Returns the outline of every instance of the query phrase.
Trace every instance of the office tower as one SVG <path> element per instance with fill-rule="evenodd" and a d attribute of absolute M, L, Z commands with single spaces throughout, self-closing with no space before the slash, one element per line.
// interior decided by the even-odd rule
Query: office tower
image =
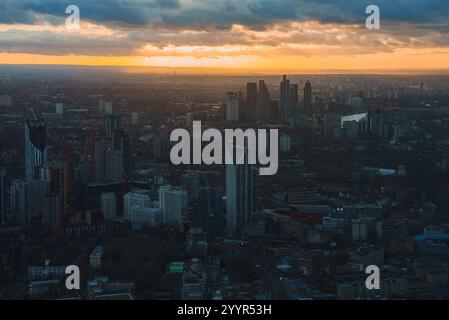
<path fill-rule="evenodd" d="M 239 117 L 240 109 L 239 110 L 240 105 L 240 101 L 241 99 L 239 94 L 237 93 L 232 92 L 228 92 L 226 96 L 226 120 L 230 122 L 235 122 L 239 121 Z"/>
<path fill-rule="evenodd" d="M 6 171 L 2 169 L 0 169 L 0 224 L 5 222 L 6 220 L 6 192 L 5 187 Z"/>
<path fill-rule="evenodd" d="M 47 189 L 44 200 L 43 209 L 44 211 L 43 222 L 50 225 L 62 223 L 62 214 L 66 206 L 68 206 L 68 194 L 69 182 L 67 179 L 69 178 L 68 167 L 67 169 L 68 164 L 62 160 L 54 160 L 46 162 L 48 164 L 41 168 L 41 178 L 47 185 Z"/>
<path fill-rule="evenodd" d="M 42 180 L 48 183 L 48 190 L 49 194 L 56 195 L 63 195 L 64 191 L 64 178 L 65 162 L 62 160 L 52 160 L 47 162 L 47 164 L 40 169 L 41 173 L 40 174 Z"/>
<path fill-rule="evenodd" d="M 43 224 L 50 225 L 60 225 L 62 222 L 62 216 L 63 210 L 62 206 L 63 200 L 61 195 L 48 195 L 43 198 L 43 202 L 42 206 L 43 216 L 42 220 Z"/>
<path fill-rule="evenodd" d="M 160 186 L 158 194 L 159 199 L 159 207 L 163 215 L 165 214 L 163 213 L 167 210 L 168 206 L 167 202 L 168 200 L 167 194 L 171 189 L 171 185 L 163 185 L 161 186 Z M 165 225 L 165 220 L 163 216 L 163 222 Z"/>
<path fill-rule="evenodd" d="M 13 218 L 18 220 L 21 224 L 28 224 L 33 216 L 42 216 L 44 199 L 48 193 L 48 183 L 42 180 L 25 181 L 21 180 L 14 180 L 11 189 L 11 213 Z"/>
<path fill-rule="evenodd" d="M 56 103 L 56 112 L 57 114 L 61 114 L 61 116 L 64 112 L 64 104 L 62 103 Z"/>
<path fill-rule="evenodd" d="M 367 118 L 368 116 L 367 130 L 372 133 L 378 136 L 384 136 L 385 132 L 387 131 L 385 127 L 386 127 L 386 115 L 384 110 L 378 108 L 373 110 L 369 110 L 368 114 Z"/>
<path fill-rule="evenodd" d="M 247 111 L 247 119 L 250 121 L 256 121 L 257 119 L 257 95 L 258 97 L 257 88 L 257 83 L 247 83 L 246 105 Z"/>
<path fill-rule="evenodd" d="M 110 100 L 109 102 L 106 102 L 105 105 L 105 113 L 108 114 L 112 114 L 113 112 L 113 104 Z"/>
<path fill-rule="evenodd" d="M 113 138 L 112 142 L 114 150 L 120 150 L 121 154 L 122 162 L 122 173 L 124 177 L 128 178 L 131 173 L 131 166 L 132 168 L 130 149 L 131 149 L 130 144 L 130 139 L 128 134 L 123 130 L 115 130 L 113 133 Z"/>
<path fill-rule="evenodd" d="M 288 80 L 286 75 L 284 75 L 282 81 L 280 85 L 280 105 L 281 117 L 282 121 L 286 122 L 290 114 L 291 109 L 290 102 L 290 80 Z"/>
<path fill-rule="evenodd" d="M 307 81 L 304 88 L 304 111 L 305 115 L 310 116 L 311 116 L 313 112 L 312 105 L 312 90 L 311 83 L 308 81 Z"/>
<path fill-rule="evenodd" d="M 280 85 L 280 104 L 281 120 L 285 123 L 292 123 L 293 117 L 296 113 L 299 107 L 299 101 L 298 84 L 291 84 L 286 75 L 284 75 L 282 81 Z"/>
<path fill-rule="evenodd" d="M 291 108 L 290 109 L 292 117 L 299 109 L 299 86 L 296 84 L 291 84 L 290 89 L 290 104 Z"/>
<path fill-rule="evenodd" d="M 245 146 L 244 157 L 244 164 L 239 165 L 235 164 L 226 165 L 226 207 L 227 215 L 226 228 L 228 233 L 239 233 L 243 232 L 246 224 L 250 221 L 253 209 L 253 172 L 252 167 L 248 162 L 248 151 L 247 146 Z"/>
<path fill-rule="evenodd" d="M 29 220 L 27 216 L 26 207 L 26 200 L 25 181 L 21 180 L 14 180 L 12 183 L 10 196 L 11 196 L 10 202 L 11 208 L 11 217 L 16 220 L 22 223 L 28 222 Z"/>
<path fill-rule="evenodd" d="M 107 156 L 106 167 L 106 180 L 111 181 L 120 181 L 124 175 L 123 164 L 122 151 L 120 150 L 109 149 L 106 152 Z"/>
<path fill-rule="evenodd" d="M 186 212 L 188 199 L 188 195 L 186 190 L 179 188 L 169 186 L 161 186 L 159 190 L 159 203 L 160 209 L 162 213 L 162 218 L 163 224 L 181 227 L 185 220 L 186 216 Z"/>
<path fill-rule="evenodd" d="M 268 121 L 270 120 L 271 100 L 270 94 L 266 85 L 264 81 L 260 79 L 259 84 L 257 99 L 257 111 L 256 109 L 257 117 L 257 121 Z"/>
<path fill-rule="evenodd" d="M 43 200 L 48 194 L 48 182 L 41 180 L 33 180 L 33 181 L 25 183 L 26 200 L 26 204 L 27 216 L 30 218 L 35 217 L 42 218 L 43 212 Z"/>
<path fill-rule="evenodd" d="M 105 129 L 106 135 L 108 139 L 112 139 L 113 137 L 114 130 L 122 129 L 122 123 L 121 118 L 119 115 L 113 114 L 108 114 L 106 117 L 104 127 L 105 125 Z"/>
<path fill-rule="evenodd" d="M 107 139 L 103 138 L 97 138 L 95 141 L 95 153 L 94 157 L 95 161 L 95 181 L 100 182 L 107 180 L 107 152 L 111 143 L 111 141 Z"/>
<path fill-rule="evenodd" d="M 25 155 L 26 177 L 26 181 L 31 181 L 34 179 L 39 179 L 39 168 L 45 164 L 47 160 L 47 128 L 44 120 L 28 119 L 25 124 Z"/>
<path fill-rule="evenodd" d="M 101 210 L 103 213 L 105 219 L 111 219 L 116 218 L 117 214 L 117 206 L 116 208 L 117 201 L 115 193 L 109 192 L 107 193 L 103 193 L 101 196 Z"/>
<path fill-rule="evenodd" d="M 223 190 L 220 188 L 216 188 L 207 186 L 199 188 L 199 218 L 199 223 L 202 229 L 212 232 L 216 234 L 222 232 L 223 228 L 224 218 L 222 213 L 223 209 L 222 201 L 223 195 Z"/>
<path fill-rule="evenodd" d="M 187 190 L 189 202 L 195 201 L 198 200 L 198 193 L 200 182 L 200 177 L 198 174 L 190 173 L 186 173 L 188 174 L 183 174 L 181 177 L 181 186 L 186 190 Z"/>
<path fill-rule="evenodd" d="M 133 223 L 147 225 L 153 227 L 159 226 L 161 222 L 161 210 L 153 205 L 148 190 L 136 190 L 127 193 L 124 197 L 124 218 Z"/>

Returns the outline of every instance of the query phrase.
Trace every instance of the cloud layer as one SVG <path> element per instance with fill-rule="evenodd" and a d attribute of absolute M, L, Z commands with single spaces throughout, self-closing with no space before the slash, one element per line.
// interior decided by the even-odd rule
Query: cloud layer
<path fill-rule="evenodd" d="M 323 0 L 105 0 L 100 1 L 84 0 L 57 1 L 43 0 L 3 0 L 0 4 L 0 52 L 11 54 L 30 54 L 60 56 L 134 57 L 149 63 L 165 61 L 170 64 L 170 58 L 181 61 L 224 59 L 239 61 L 270 57 L 274 59 L 288 56 L 293 57 L 367 55 L 378 53 L 391 54 L 398 50 L 430 50 L 442 52 L 449 48 L 449 0 L 375 0 L 381 11 L 381 30 L 372 32 L 364 29 L 365 9 L 373 1 Z M 80 30 L 67 30 L 64 25 L 66 16 L 65 8 L 72 3 L 80 7 L 82 23 Z"/>

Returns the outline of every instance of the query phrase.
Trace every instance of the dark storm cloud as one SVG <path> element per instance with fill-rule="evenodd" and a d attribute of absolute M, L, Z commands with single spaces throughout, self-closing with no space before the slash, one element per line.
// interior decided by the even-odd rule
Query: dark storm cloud
<path fill-rule="evenodd" d="M 226 28 L 236 23 L 255 28 L 262 28 L 266 25 L 274 22 L 286 20 L 316 20 L 322 22 L 357 23 L 365 20 L 365 9 L 367 5 L 374 4 L 378 5 L 381 9 L 382 18 L 386 20 L 415 23 L 438 23 L 449 24 L 449 0 L 358 0 L 354 1 L 344 0 L 182 0 L 104 0 L 100 1 L 86 0 L 3 0 L 0 4 L 0 23 L 35 23 L 36 19 L 33 15 L 45 15 L 64 16 L 66 6 L 72 4 L 79 5 L 83 18 L 96 22 L 105 23 L 124 23 L 134 25 L 141 25 L 155 23 L 161 23 L 167 26 L 203 28 L 207 27 Z"/>
<path fill-rule="evenodd" d="M 316 54 L 315 49 L 299 48 L 294 45 L 301 44 L 315 46 L 325 44 L 332 47 L 332 52 L 340 54 L 374 52 L 390 52 L 396 48 L 418 48 L 449 47 L 449 0 L 234 0 L 51 0 L 0 0 L 0 24 L 8 24 L 0 34 L 0 51 L 4 52 L 67 55 L 71 54 L 90 55 L 150 55 L 167 47 L 186 46 L 242 46 L 246 47 L 263 46 L 267 50 L 292 54 Z M 94 22 L 78 32 L 64 32 L 65 8 L 72 4 L 79 5 L 82 22 Z M 381 10 L 382 28 L 380 32 L 367 33 L 364 24 L 366 17 L 365 10 L 368 4 L 377 4 Z M 300 26 L 291 26 L 300 21 L 309 21 Z M 157 48 L 146 51 L 145 46 Z M 230 29 L 236 24 L 245 26 Z M 45 22 L 53 26 L 42 26 Z M 16 24 L 32 25 L 23 27 Z"/>

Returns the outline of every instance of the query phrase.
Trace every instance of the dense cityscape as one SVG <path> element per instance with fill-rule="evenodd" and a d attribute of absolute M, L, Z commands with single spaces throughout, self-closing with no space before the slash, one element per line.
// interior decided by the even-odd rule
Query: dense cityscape
<path fill-rule="evenodd" d="M 243 300 L 449 299 L 449 77 L 444 75 L 317 75 L 310 74 L 239 76 L 189 75 L 173 72 L 158 75 L 117 68 L 1 66 L 0 78 L 0 299 L 124 299 Z M 192 130 L 193 121 L 201 121 L 203 128 L 279 128 L 279 171 L 274 175 L 258 175 L 257 165 L 173 165 L 170 160 L 170 134 L 176 128 Z M 66 268 L 69 264 L 80 268 L 81 288 L 73 291 L 66 288 Z M 365 268 L 371 264 L 380 268 L 380 290 L 367 290 Z"/>

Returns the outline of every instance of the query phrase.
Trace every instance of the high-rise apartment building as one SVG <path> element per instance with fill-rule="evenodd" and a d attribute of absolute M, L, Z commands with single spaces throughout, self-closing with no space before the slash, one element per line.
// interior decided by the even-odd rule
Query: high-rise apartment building
<path fill-rule="evenodd" d="M 40 168 L 46 163 L 47 159 L 47 128 L 46 124 L 44 120 L 28 119 L 25 124 L 25 157 L 26 177 L 26 181 L 31 181 L 35 179 L 39 179 Z"/>
<path fill-rule="evenodd" d="M 159 192 L 159 205 L 162 213 L 163 221 L 164 225 L 170 225 L 174 226 L 181 227 L 185 220 L 186 216 L 186 212 L 188 200 L 188 195 L 187 191 L 181 188 L 167 185 L 160 187 Z"/>
<path fill-rule="evenodd" d="M 312 87 L 310 81 L 307 81 L 304 88 L 304 111 L 305 115 L 310 116 L 311 116 L 313 112 L 312 99 Z"/>
<path fill-rule="evenodd" d="M 226 228 L 228 233 L 239 233 L 243 232 L 246 225 L 251 219 L 253 208 L 253 168 L 248 162 L 248 150 L 245 146 L 244 158 L 245 157 L 243 164 L 232 164 L 226 165 Z"/>

